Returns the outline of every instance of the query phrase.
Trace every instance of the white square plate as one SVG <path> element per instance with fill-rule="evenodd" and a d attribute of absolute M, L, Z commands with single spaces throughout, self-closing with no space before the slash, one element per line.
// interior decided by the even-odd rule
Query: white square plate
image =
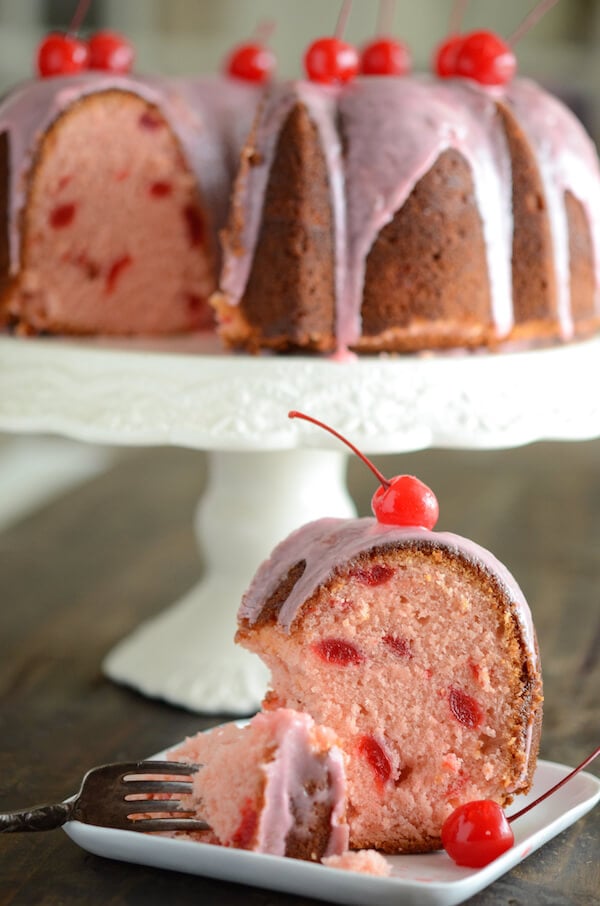
<path fill-rule="evenodd" d="M 317 864 L 194 842 L 179 838 L 171 838 L 92 826 L 70 821 L 64 828 L 72 840 L 85 850 L 104 857 L 219 879 L 354 906 L 399 906 L 449 906 L 463 902 L 490 884 L 593 808 L 600 799 L 600 779 L 583 771 L 549 798 L 514 823 L 515 845 L 487 867 L 477 870 L 457 867 L 444 852 L 388 857 L 392 870 L 392 877 L 382 878 L 327 867 Z M 566 776 L 572 768 L 556 763 L 539 761 L 532 789 L 527 797 L 520 797 L 513 807 L 517 811 Z"/>

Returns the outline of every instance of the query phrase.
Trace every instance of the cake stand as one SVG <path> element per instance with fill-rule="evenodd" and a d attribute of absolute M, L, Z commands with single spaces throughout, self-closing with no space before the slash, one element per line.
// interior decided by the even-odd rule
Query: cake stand
<path fill-rule="evenodd" d="M 600 339 L 539 351 L 488 354 L 363 358 L 343 363 L 318 357 L 239 356 L 224 354 L 212 336 L 157 343 L 0 338 L 0 429 L 15 432 L 51 432 L 94 443 L 133 445 L 175 445 L 208 451 L 208 486 L 198 506 L 195 529 L 206 567 L 202 580 L 184 598 L 125 638 L 105 658 L 106 675 L 143 693 L 199 712 L 248 714 L 260 706 L 267 675 L 259 659 L 234 645 L 235 617 L 242 594 L 257 567 L 278 541 L 305 521 L 325 515 L 352 516 L 353 506 L 345 485 L 346 450 L 333 437 L 308 424 L 286 418 L 290 408 L 302 409 L 334 426 L 367 453 L 401 453 L 430 447 L 479 448 L 511 447 L 538 440 L 582 440 L 600 436 Z"/>

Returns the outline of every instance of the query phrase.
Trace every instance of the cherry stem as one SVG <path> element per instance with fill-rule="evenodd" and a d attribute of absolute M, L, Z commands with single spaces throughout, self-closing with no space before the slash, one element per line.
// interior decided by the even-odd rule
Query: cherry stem
<path fill-rule="evenodd" d="M 342 40 L 344 35 L 351 9 L 352 4 L 352 0 L 344 0 L 338 19 L 334 34 L 334 37 L 339 40 Z"/>
<path fill-rule="evenodd" d="M 520 25 L 508 39 L 507 42 L 510 46 L 514 46 L 523 36 L 535 26 L 538 22 L 559 0 L 541 0 L 526 17 Z"/>
<path fill-rule="evenodd" d="M 452 35 L 457 34 L 460 32 L 463 20 L 469 0 L 455 0 L 451 13 L 449 28 L 449 34 Z"/>
<path fill-rule="evenodd" d="M 396 0 L 380 0 L 377 23 L 377 34 L 381 36 L 390 35 L 393 33 L 393 28 L 396 9 Z"/>
<path fill-rule="evenodd" d="M 68 34 L 76 35 L 81 27 L 87 15 L 91 1 L 92 0 L 79 0 L 78 4 L 68 30 Z"/>
<path fill-rule="evenodd" d="M 263 44 L 267 44 L 276 29 L 276 22 L 273 20 L 264 20 L 266 21 L 259 22 L 254 32 L 253 39 L 256 43 Z"/>
<path fill-rule="evenodd" d="M 311 423 L 327 431 L 346 445 L 357 455 L 362 462 L 366 464 L 384 488 L 390 487 L 390 483 L 369 459 L 352 443 L 337 431 L 326 424 L 313 417 L 292 409 L 288 414 L 288 418 L 299 418 Z"/>
<path fill-rule="evenodd" d="M 529 804 L 516 813 L 507 818 L 510 823 L 525 814 L 537 805 L 543 801 L 559 789 L 571 779 L 575 775 L 600 755 L 600 746 L 598 746 L 594 752 L 590 755 L 559 782 L 549 789 L 534 801 Z"/>

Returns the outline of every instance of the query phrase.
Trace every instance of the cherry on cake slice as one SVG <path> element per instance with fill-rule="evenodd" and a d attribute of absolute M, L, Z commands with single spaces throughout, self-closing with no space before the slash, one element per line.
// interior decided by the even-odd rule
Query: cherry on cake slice
<path fill-rule="evenodd" d="M 272 673 L 264 708 L 286 707 L 308 712 L 317 723 L 333 728 L 347 756 L 348 819 L 351 849 L 373 848 L 387 853 L 422 852 L 441 848 L 441 826 L 459 804 L 487 798 L 503 806 L 530 788 L 535 768 L 542 720 L 542 682 L 538 648 L 530 609 L 513 576 L 488 550 L 458 535 L 434 530 L 439 508 L 433 492 L 412 475 L 387 479 L 363 456 L 382 484 L 371 502 L 377 518 L 321 519 L 301 527 L 280 543 L 258 570 L 239 609 L 237 641 L 261 657 Z M 309 416 L 294 411 L 289 415 L 314 422 L 344 440 L 338 433 Z"/>

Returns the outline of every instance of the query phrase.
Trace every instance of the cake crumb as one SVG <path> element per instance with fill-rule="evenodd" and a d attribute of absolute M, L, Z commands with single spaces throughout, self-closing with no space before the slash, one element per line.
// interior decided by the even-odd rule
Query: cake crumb
<path fill-rule="evenodd" d="M 323 858 L 321 863 L 329 867 L 378 876 L 387 877 L 391 875 L 391 867 L 383 855 L 375 850 L 367 849 L 368 850 L 347 851 L 339 855 L 335 855 Z"/>

